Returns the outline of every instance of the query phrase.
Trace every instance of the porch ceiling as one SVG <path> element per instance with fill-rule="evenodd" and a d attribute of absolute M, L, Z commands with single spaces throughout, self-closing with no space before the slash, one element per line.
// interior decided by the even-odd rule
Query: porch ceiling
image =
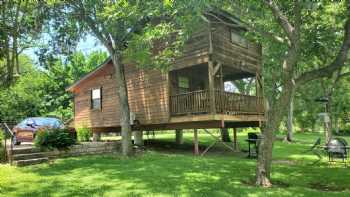
<path fill-rule="evenodd" d="M 224 64 L 223 69 L 223 80 L 226 81 L 233 81 L 238 79 L 242 79 L 250 77 L 254 77 L 256 75 L 254 74 L 237 69 L 229 66 L 225 66 Z"/>

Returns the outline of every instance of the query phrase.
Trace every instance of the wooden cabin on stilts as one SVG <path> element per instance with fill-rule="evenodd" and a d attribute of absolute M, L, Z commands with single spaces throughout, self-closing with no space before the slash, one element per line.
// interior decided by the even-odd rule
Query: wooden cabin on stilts
<path fill-rule="evenodd" d="M 194 153 L 199 155 L 198 144 L 198 129 L 202 129 L 212 135 L 207 129 L 214 128 L 226 129 L 233 128 L 234 144 L 233 149 L 237 149 L 237 128 L 246 127 L 259 127 L 264 118 L 263 97 L 262 93 L 263 89 L 261 74 L 262 54 L 261 46 L 249 41 L 242 36 L 247 30 L 239 19 L 221 10 L 212 10 L 203 15 L 203 24 L 200 29 L 196 31 L 186 43 L 183 55 L 176 60 L 168 72 L 151 69 L 143 69 L 132 63 L 126 61 L 124 70 L 126 79 L 132 123 L 135 139 L 135 143 L 142 144 L 142 131 L 175 130 L 177 143 L 182 144 L 182 129 L 194 129 Z M 74 124 L 76 128 L 83 127 L 90 127 L 97 138 L 101 132 L 120 132 L 120 117 L 118 104 L 116 83 L 114 77 L 114 70 L 111 59 L 107 59 L 106 61 L 67 89 L 74 94 Z M 237 84 L 248 83 L 252 87 L 249 92 L 238 91 Z"/>

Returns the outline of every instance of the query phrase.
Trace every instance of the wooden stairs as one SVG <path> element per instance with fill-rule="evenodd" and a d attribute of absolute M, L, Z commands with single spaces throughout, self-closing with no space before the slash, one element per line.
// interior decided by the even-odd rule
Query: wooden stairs
<path fill-rule="evenodd" d="M 46 156 L 44 152 L 41 152 L 41 150 L 37 148 L 31 146 L 28 146 L 24 147 L 14 147 L 14 149 L 8 154 L 10 158 L 11 164 L 17 166 L 25 166 L 43 163 L 46 162 L 48 162 L 49 158 Z"/>
<path fill-rule="evenodd" d="M 32 144 L 28 144 L 17 146 L 13 146 L 12 143 L 12 139 L 9 143 L 9 145 L 5 140 L 5 148 L 7 155 L 8 161 L 12 164 L 10 165 L 23 166 L 32 165 L 47 162 L 49 159 L 44 152 L 42 152 L 39 148 L 35 148 Z M 11 138 L 15 137 L 13 132 L 7 124 L 8 123 L 1 123 L 0 121 L 0 129 L 3 129 Z"/>

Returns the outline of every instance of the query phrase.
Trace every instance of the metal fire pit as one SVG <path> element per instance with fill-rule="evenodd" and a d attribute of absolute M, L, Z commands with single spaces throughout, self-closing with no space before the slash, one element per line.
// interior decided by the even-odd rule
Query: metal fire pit
<path fill-rule="evenodd" d="M 325 148 L 326 152 L 327 151 L 329 159 L 329 161 L 333 161 L 337 158 L 342 159 L 343 162 L 346 162 L 348 158 L 348 151 L 349 147 L 348 144 L 345 139 L 341 138 L 332 138 L 327 144 Z"/>

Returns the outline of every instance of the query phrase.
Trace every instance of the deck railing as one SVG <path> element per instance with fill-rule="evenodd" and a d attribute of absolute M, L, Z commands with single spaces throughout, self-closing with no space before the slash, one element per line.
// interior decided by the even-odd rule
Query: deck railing
<path fill-rule="evenodd" d="M 262 98 L 254 96 L 225 92 L 221 90 L 216 90 L 214 96 L 215 94 L 215 105 L 216 113 L 223 114 L 259 114 L 263 113 L 263 102 Z M 170 97 L 171 115 L 201 114 L 210 113 L 210 107 L 209 90 L 200 90 L 181 94 L 174 95 Z"/>
<path fill-rule="evenodd" d="M 200 91 L 196 91 L 185 93 L 174 95 L 170 97 L 171 107 L 171 113 L 172 115 L 193 114 L 205 113 L 209 112 L 210 108 L 209 103 L 209 92 L 206 90 L 198 90 Z"/>
<path fill-rule="evenodd" d="M 215 93 L 216 109 L 217 113 L 232 114 L 261 114 L 263 111 L 263 101 L 261 97 L 240 94 L 221 91 L 217 90 Z"/>

